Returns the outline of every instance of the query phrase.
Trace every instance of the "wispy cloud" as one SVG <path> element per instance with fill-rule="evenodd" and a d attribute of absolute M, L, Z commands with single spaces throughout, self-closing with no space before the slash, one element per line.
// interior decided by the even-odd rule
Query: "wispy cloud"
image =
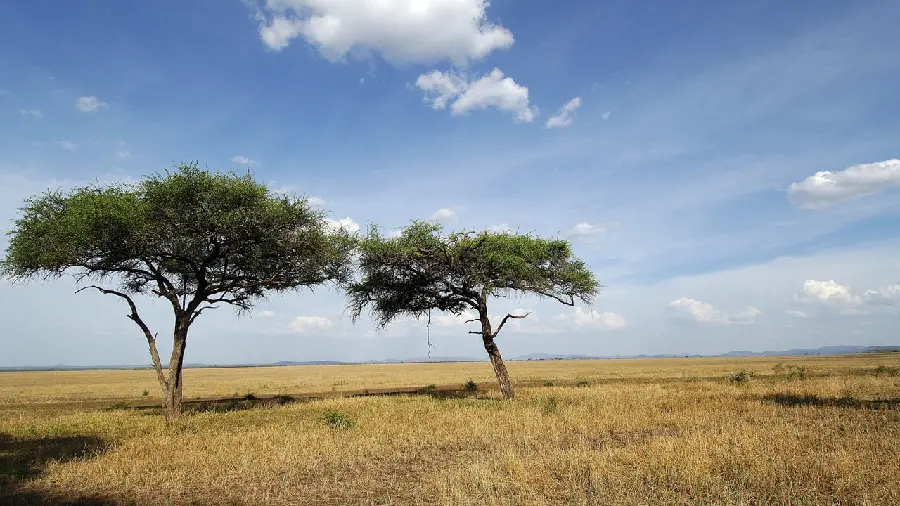
<path fill-rule="evenodd" d="M 77 109 L 83 112 L 93 112 L 99 109 L 104 108 L 108 108 L 110 105 L 102 101 L 95 96 L 84 96 L 77 99 L 76 104 Z"/>
<path fill-rule="evenodd" d="M 44 117 L 42 111 L 33 109 L 21 109 L 19 113 L 23 116 L 36 118 L 40 119 Z"/>
<path fill-rule="evenodd" d="M 234 163 L 247 166 L 256 166 L 260 164 L 257 161 L 241 155 L 236 155 L 230 160 Z"/>
<path fill-rule="evenodd" d="M 56 142 L 57 145 L 63 149 L 70 151 L 75 151 L 78 147 L 76 144 L 70 141 L 66 140 L 61 140 Z"/>
<path fill-rule="evenodd" d="M 549 118 L 545 126 L 547 129 L 568 127 L 573 123 L 573 113 L 582 106 L 582 102 L 580 97 L 575 97 L 559 109 L 555 115 Z"/>

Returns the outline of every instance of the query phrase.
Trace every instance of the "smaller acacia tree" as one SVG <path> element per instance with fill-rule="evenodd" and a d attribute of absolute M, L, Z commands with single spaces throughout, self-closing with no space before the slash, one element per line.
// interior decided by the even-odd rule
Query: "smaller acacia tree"
<path fill-rule="evenodd" d="M 528 316 L 507 314 L 494 329 L 488 313 L 489 297 L 506 297 L 517 293 L 552 299 L 572 307 L 577 299 L 589 304 L 601 286 L 582 261 L 575 258 L 567 241 L 502 232 L 457 232 L 444 236 L 440 225 L 417 221 L 402 230 L 398 237 L 384 238 L 375 226 L 358 244 L 361 279 L 350 284 L 348 290 L 350 310 L 355 321 L 369 307 L 378 328 L 383 328 L 401 314 L 419 318 L 434 310 L 443 311 L 458 315 L 474 309 L 478 317 L 465 323 L 480 322 L 480 330 L 469 332 L 480 336 L 491 361 L 503 395 L 512 399 L 514 391 L 495 339 L 509 319 Z"/>
<path fill-rule="evenodd" d="M 123 299 L 131 309 L 128 317 L 139 327 L 148 343 L 152 362 L 162 391 L 164 413 L 169 422 L 180 416 L 182 396 L 182 369 L 189 328 L 202 312 L 226 304 L 248 312 L 256 300 L 269 294 L 316 286 L 329 281 L 344 282 L 348 280 L 354 239 L 341 232 L 329 232 L 324 213 L 311 208 L 306 199 L 274 194 L 250 175 L 213 173 L 199 169 L 195 164 L 183 164 L 173 171 L 148 177 L 136 184 L 91 185 L 66 192 L 51 191 L 27 200 L 11 232 L 6 257 L 0 263 L 0 274 L 19 280 L 59 277 L 68 272 L 74 275 L 77 282 L 94 281 L 78 291 L 90 288 Z M 156 346 L 156 336 L 139 314 L 134 295 L 149 294 L 169 301 L 174 313 L 173 347 L 166 376 Z M 120 286 L 108 287 L 115 280 Z"/>

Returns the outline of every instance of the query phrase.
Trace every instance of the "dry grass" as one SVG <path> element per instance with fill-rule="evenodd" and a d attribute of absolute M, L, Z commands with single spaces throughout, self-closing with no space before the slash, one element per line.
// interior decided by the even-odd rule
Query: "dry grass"
<path fill-rule="evenodd" d="M 172 428 L 142 410 L 97 408 L 122 400 L 141 402 L 143 389 L 157 394 L 152 375 L 146 371 L 0 373 L 0 504 L 239 504 L 244 505 L 337 504 L 794 505 L 900 505 L 900 353 L 846 357 L 803 357 L 787 359 L 690 359 L 512 363 L 509 371 L 520 387 L 516 401 L 499 401 L 493 391 L 454 400 L 427 396 L 331 398 L 276 407 L 192 414 Z M 490 382 L 493 378 L 488 363 L 190 370 L 186 379 L 187 396 L 323 393 L 393 387 Z M 730 382 L 726 377 L 742 369 L 755 373 L 744 383 Z M 805 374 L 790 375 L 790 365 L 806 367 Z"/>

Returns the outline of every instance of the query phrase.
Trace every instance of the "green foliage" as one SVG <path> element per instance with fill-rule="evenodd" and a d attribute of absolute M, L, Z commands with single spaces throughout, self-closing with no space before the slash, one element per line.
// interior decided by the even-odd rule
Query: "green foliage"
<path fill-rule="evenodd" d="M 551 381 L 547 380 L 548 381 L 544 381 L 543 386 L 548 387 L 553 387 L 554 385 L 555 384 Z"/>
<path fill-rule="evenodd" d="M 149 395 L 149 391 L 147 390 L 143 390 L 142 395 L 144 397 L 150 396 Z"/>
<path fill-rule="evenodd" d="M 544 414 L 551 414 L 556 412 L 558 408 L 559 404 L 559 400 L 554 396 L 550 396 L 542 400 L 542 410 Z"/>
<path fill-rule="evenodd" d="M 334 429 L 352 429 L 356 424 L 355 420 L 343 414 L 336 412 L 329 412 L 324 413 L 323 418 L 324 422 L 330 427 Z"/>
<path fill-rule="evenodd" d="M 345 234 L 329 234 L 323 213 L 311 208 L 306 199 L 274 194 L 249 174 L 215 173 L 199 169 L 196 164 L 184 164 L 171 171 L 147 177 L 135 184 L 121 183 L 80 187 L 66 193 L 53 190 L 27 200 L 11 232 L 5 259 L 0 264 L 1 273 L 14 279 L 49 278 L 72 272 L 78 280 L 104 281 L 110 278 L 118 279 L 125 294 L 150 293 L 167 298 L 174 305 L 182 299 L 181 309 L 193 316 L 204 304 L 229 303 L 244 311 L 250 308 L 253 300 L 266 294 L 320 284 L 330 280 L 345 281 L 349 275 L 348 259 L 355 240 Z"/>
<path fill-rule="evenodd" d="M 900 367 L 891 367 L 883 365 L 879 365 L 871 371 L 874 376 L 900 376 Z"/>
<path fill-rule="evenodd" d="M 808 376 L 807 370 L 806 366 L 789 365 L 787 369 L 787 379 L 793 379 L 806 380 Z"/>
<path fill-rule="evenodd" d="M 728 381 L 735 384 L 746 384 L 751 378 L 754 374 L 753 372 L 746 369 L 743 369 L 728 376 Z"/>
<path fill-rule="evenodd" d="M 493 296 L 505 297 L 517 293 L 548 297 L 570 305 L 577 299 L 590 303 L 600 286 L 583 262 L 575 258 L 567 241 L 502 232 L 456 232 L 444 236 L 440 225 L 416 221 L 402 230 L 398 237 L 384 238 L 375 226 L 358 244 L 362 279 L 351 285 L 348 291 L 352 316 L 357 319 L 368 306 L 377 324 L 382 328 L 401 315 L 421 317 L 434 310 L 460 314 L 468 309 L 486 309 L 486 298 Z"/>
<path fill-rule="evenodd" d="M 478 385 L 471 379 L 470 379 L 463 385 L 466 392 L 471 393 L 476 393 L 478 389 Z"/>

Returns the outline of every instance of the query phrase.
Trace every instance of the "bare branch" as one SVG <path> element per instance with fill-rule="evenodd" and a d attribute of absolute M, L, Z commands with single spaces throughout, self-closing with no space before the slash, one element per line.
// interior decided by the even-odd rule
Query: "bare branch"
<path fill-rule="evenodd" d="M 113 295 L 117 296 L 125 300 L 129 305 L 131 312 L 127 317 L 133 321 L 143 332 L 148 342 L 153 363 L 154 368 L 157 373 L 158 379 L 161 385 L 168 386 L 168 382 L 162 372 L 162 368 L 161 363 L 156 345 L 156 339 L 146 324 L 139 315 L 137 309 L 136 305 L 131 297 L 122 292 L 103 288 L 95 285 L 89 285 L 76 290 L 76 294 L 89 288 L 93 288 L 104 294 Z"/>
<path fill-rule="evenodd" d="M 470 331 L 467 333 L 472 334 L 478 335 L 482 335 L 484 334 L 480 331 Z"/>
<path fill-rule="evenodd" d="M 531 314 L 529 312 L 523 315 L 519 315 L 507 314 L 502 320 L 500 324 L 494 333 L 492 337 L 496 337 L 499 333 L 503 327 L 510 318 L 517 319 L 521 319 L 525 318 Z"/>

